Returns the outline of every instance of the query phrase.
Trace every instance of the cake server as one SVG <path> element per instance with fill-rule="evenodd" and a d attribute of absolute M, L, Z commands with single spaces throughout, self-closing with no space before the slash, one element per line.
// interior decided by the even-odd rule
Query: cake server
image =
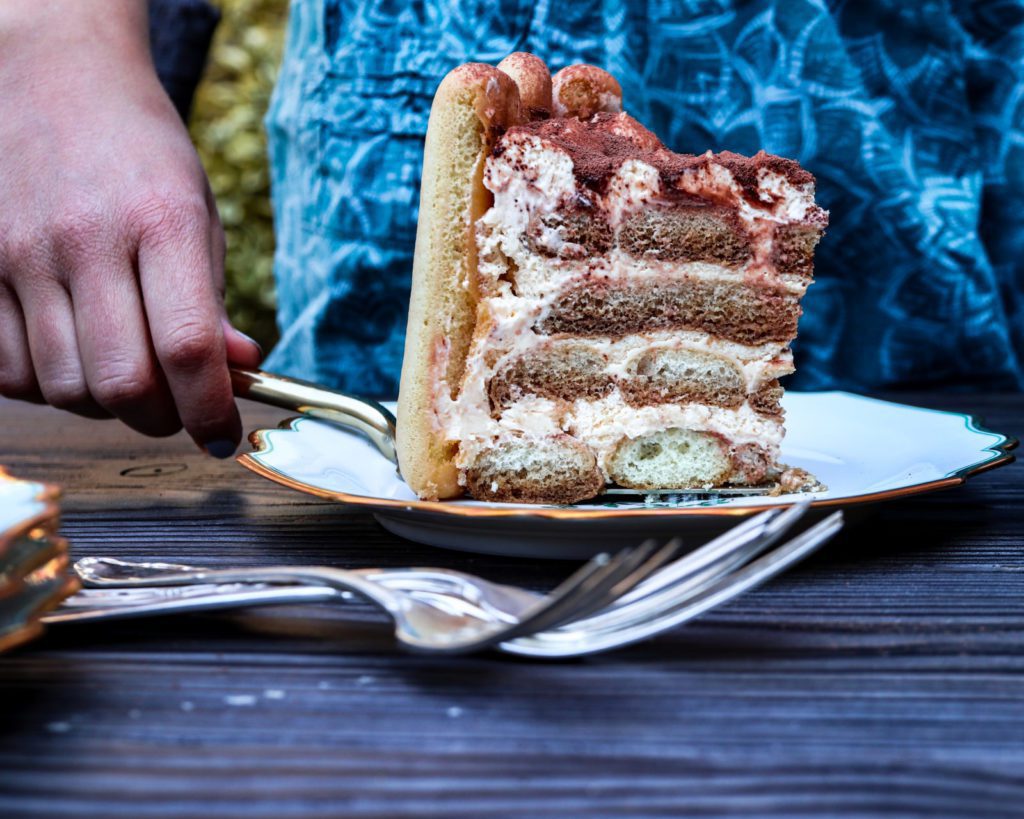
<path fill-rule="evenodd" d="M 298 412 L 354 430 L 366 436 L 380 453 L 399 468 L 395 447 L 396 419 L 393 413 L 377 401 L 331 390 L 314 383 L 257 370 L 230 368 L 234 394 L 239 397 Z M 606 487 L 599 497 L 606 495 L 644 496 L 649 495 L 753 496 L 770 494 L 773 490 L 766 487 L 687 488 L 641 490 L 619 487 Z"/>
<path fill-rule="evenodd" d="M 239 397 L 294 411 L 352 429 L 365 435 L 384 457 L 398 466 L 395 444 L 396 420 L 392 412 L 376 401 L 330 390 L 314 383 L 257 370 L 231 368 L 231 377 L 234 394 Z"/>

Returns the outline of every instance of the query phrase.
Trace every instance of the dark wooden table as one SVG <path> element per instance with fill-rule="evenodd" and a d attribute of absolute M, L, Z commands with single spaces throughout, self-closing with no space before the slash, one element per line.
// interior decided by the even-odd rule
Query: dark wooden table
<path fill-rule="evenodd" d="M 515 816 L 673 815 L 720 812 L 772 815 L 881 812 L 1021 815 L 1024 806 L 1024 469 L 1019 463 L 979 476 L 958 489 L 880 506 L 875 514 L 786 576 L 668 636 L 621 653 L 551 665 L 494 655 L 449 659 L 406 656 L 392 651 L 388 630 L 367 607 L 296 609 L 50 629 L 44 639 L 0 659 L 0 817 L 33 816 Z M 420 564 L 460 567 L 496 579 L 542 588 L 565 576 L 570 566 L 458 554 L 409 544 L 384 532 L 371 517 L 279 488 L 228 462 L 206 460 L 183 438 L 149 441 L 114 423 L 91 422 L 39 408 L 0 402 L 0 460 L 21 476 L 60 482 L 66 489 L 64 530 L 77 556 L 98 554 L 222 565 L 308 563 L 354 566 Z M 1021 396 L 906 395 L 907 402 L 980 413 L 994 429 L 1020 435 L 1024 420 Z M 249 404 L 243 410 L 248 427 L 273 423 L 279 413 Z"/>

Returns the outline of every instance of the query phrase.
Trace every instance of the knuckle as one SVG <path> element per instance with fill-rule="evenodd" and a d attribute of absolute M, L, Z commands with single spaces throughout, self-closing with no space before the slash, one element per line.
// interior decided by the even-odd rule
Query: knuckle
<path fill-rule="evenodd" d="M 97 205 L 83 201 L 72 206 L 58 206 L 50 213 L 11 227 L 0 238 L 0 278 L 10 283 L 43 276 L 47 278 L 62 278 L 60 271 L 81 258 L 109 254 L 117 244 L 112 229 L 110 214 Z"/>
<path fill-rule="evenodd" d="M 92 393 L 99 404 L 108 409 L 120 409 L 142 403 L 154 392 L 155 381 L 152 375 L 147 369 L 137 366 L 126 366 L 119 368 L 110 368 L 105 372 L 100 374 L 92 386 Z"/>
<path fill-rule="evenodd" d="M 193 319 L 180 321 L 169 333 L 158 351 L 161 361 L 168 367 L 175 370 L 187 372 L 194 372 L 203 368 L 213 360 L 218 351 L 218 338 L 214 329 L 203 322 Z"/>
<path fill-rule="evenodd" d="M 6 231 L 0 238 L 0 276 L 4 282 L 11 283 L 17 281 L 20 272 L 37 267 L 42 254 L 46 252 L 49 242 L 45 228 L 40 226 L 31 228 L 20 226 Z"/>
<path fill-rule="evenodd" d="M 102 238 L 106 232 L 109 221 L 98 206 L 92 207 L 85 204 L 81 204 L 74 207 L 62 208 L 51 220 L 47 228 L 52 244 L 62 252 L 73 253 L 78 250 L 102 246 Z"/>
<path fill-rule="evenodd" d="M 177 191 L 149 193 L 130 208 L 129 221 L 139 235 L 156 242 L 164 241 L 204 229 L 209 222 L 209 212 L 203 197 Z"/>
<path fill-rule="evenodd" d="M 91 397 L 83 380 L 72 377 L 63 376 L 49 379 L 40 385 L 43 396 L 47 403 L 59 409 L 74 411 L 91 403 Z"/>

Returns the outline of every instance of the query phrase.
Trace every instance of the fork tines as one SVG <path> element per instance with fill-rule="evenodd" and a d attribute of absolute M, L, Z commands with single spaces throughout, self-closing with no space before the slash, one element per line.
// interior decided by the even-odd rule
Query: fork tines
<path fill-rule="evenodd" d="M 612 556 L 602 553 L 584 565 L 549 594 L 536 610 L 528 613 L 504 640 L 555 628 L 568 621 L 579 619 L 606 606 L 658 570 L 676 551 L 678 544 L 675 540 L 661 547 L 656 540 L 651 539 L 636 547 L 624 549 Z"/>

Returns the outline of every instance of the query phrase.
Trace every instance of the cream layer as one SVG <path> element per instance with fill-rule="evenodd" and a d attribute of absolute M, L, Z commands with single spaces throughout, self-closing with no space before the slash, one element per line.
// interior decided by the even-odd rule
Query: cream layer
<path fill-rule="evenodd" d="M 670 191 L 665 190 L 658 169 L 638 159 L 625 160 L 610 180 L 604 193 L 580 187 L 575 177 L 572 159 L 558 146 L 534 134 L 514 133 L 502 137 L 500 154 L 487 157 L 483 184 L 495 195 L 494 205 L 501 223 L 525 229 L 532 214 L 543 215 L 565 209 L 577 196 L 606 211 L 612 227 L 616 227 L 630 214 L 665 200 Z M 712 196 L 718 201 L 728 201 L 735 209 L 740 219 L 752 226 L 762 221 L 785 224 L 803 221 L 815 208 L 813 184 L 796 186 L 783 176 L 766 169 L 758 170 L 759 203 L 750 203 L 728 169 L 714 161 L 681 174 L 675 182 L 675 190 L 702 197 Z"/>
<path fill-rule="evenodd" d="M 574 275 L 537 293 L 516 293 L 508 281 L 492 279 L 490 288 L 482 288 L 482 292 L 491 294 L 480 298 L 478 310 L 480 321 L 476 331 L 478 344 L 473 344 L 469 356 L 486 352 L 542 343 L 547 337 L 536 333 L 532 329 L 543 324 L 566 292 L 581 283 L 599 281 L 601 276 Z M 762 358 L 769 353 L 776 355 L 787 347 L 785 343 L 776 342 L 759 345 L 746 345 L 702 332 L 679 329 L 641 334 L 642 338 L 668 343 L 677 338 L 711 351 L 722 350 L 724 355 L 747 360 Z M 702 274 L 686 272 L 678 278 L 692 277 L 696 280 L 705 280 Z M 481 261 L 481 271 L 489 264 Z M 653 276 L 646 281 L 655 281 Z"/>
<path fill-rule="evenodd" d="M 638 362 L 649 352 L 661 350 L 679 350 L 710 354 L 726 360 L 737 367 L 743 374 L 747 393 L 753 393 L 765 383 L 793 372 L 792 354 L 788 347 L 775 343 L 752 346 L 734 343 L 695 331 L 656 331 L 648 333 L 631 335 L 613 339 L 605 337 L 583 337 L 568 335 L 546 336 L 534 333 L 522 338 L 512 349 L 501 355 L 490 369 L 495 374 L 522 355 L 554 341 L 571 341 L 573 346 L 591 350 L 606 360 L 605 374 L 619 378 L 635 376 Z"/>
<path fill-rule="evenodd" d="M 666 404 L 638 407 L 627 404 L 616 389 L 602 400 L 578 399 L 572 402 L 558 401 L 534 396 L 524 397 L 505 410 L 497 421 L 492 419 L 490 434 L 484 437 L 475 436 L 461 439 L 457 464 L 461 469 L 470 466 L 479 454 L 505 439 L 524 435 L 539 438 L 568 433 L 593 449 L 607 481 L 607 461 L 624 438 L 635 438 L 673 428 L 680 428 L 716 434 L 734 445 L 755 444 L 764 449 L 773 462 L 777 462 L 785 428 L 781 421 L 759 415 L 746 405 L 733 409 L 695 403 L 681 404 Z"/>
<path fill-rule="evenodd" d="M 519 292 L 540 292 L 559 278 L 586 270 L 616 277 L 634 274 L 661 275 L 687 271 L 752 283 L 771 282 L 801 296 L 809 283 L 800 277 L 778 275 L 770 259 L 775 225 L 802 222 L 815 206 L 813 185 L 794 186 L 783 176 L 763 168 L 758 172 L 759 192 L 764 205 L 750 203 L 728 169 L 713 162 L 680 175 L 674 189 L 697 196 L 714 195 L 718 201 L 730 201 L 750 236 L 752 259 L 740 270 L 713 265 L 675 265 L 649 259 L 638 259 L 616 248 L 607 254 L 590 256 L 582 247 L 566 242 L 557 227 L 545 226 L 542 219 L 584 206 L 604 213 L 613 231 L 637 211 L 665 205 L 667 194 L 657 168 L 637 159 L 623 161 L 602 193 L 578 185 L 571 158 L 561 148 L 535 135 L 516 133 L 503 137 L 501 154 L 487 158 L 483 182 L 494 196 L 493 204 L 476 225 L 483 283 L 507 275 L 509 259 L 518 267 L 514 274 Z M 531 251 L 523 241 L 533 227 L 535 241 L 556 257 L 541 256 Z M 563 249 L 584 257 L 582 261 L 556 258 Z"/>
<path fill-rule="evenodd" d="M 539 436 L 567 431 L 595 449 L 603 463 L 623 434 L 631 437 L 674 427 L 713 432 L 738 443 L 759 443 L 777 448 L 784 432 L 780 420 L 763 417 L 745 405 L 733 410 L 701 404 L 664 404 L 639 408 L 625 403 L 617 389 L 599 401 L 580 399 L 572 403 L 527 396 L 505 409 L 497 420 L 492 415 L 488 386 L 492 378 L 510 362 L 554 339 L 534 333 L 530 316 L 516 313 L 513 298 L 495 300 L 489 332 L 478 332 L 469 353 L 463 380 L 456 398 L 452 399 L 446 385 L 440 384 L 435 405 L 435 424 L 444 437 L 461 445 L 456 463 L 462 470 L 472 464 L 478 453 L 512 434 L 526 433 Z M 632 375 L 636 363 L 645 353 L 660 349 L 686 349 L 718 355 L 736 365 L 744 375 L 749 394 L 768 381 L 793 371 L 791 352 L 781 344 L 743 345 L 691 331 L 661 331 L 615 339 L 564 337 L 599 352 L 607 361 L 606 373 L 621 377 Z"/>
<path fill-rule="evenodd" d="M 488 222 L 489 211 L 479 220 L 477 228 L 478 270 L 483 292 L 492 292 L 501 282 L 513 280 L 515 292 L 521 295 L 543 295 L 553 290 L 563 290 L 582 280 L 602 280 L 643 284 L 656 279 L 691 278 L 706 281 L 722 281 L 755 287 L 765 287 L 785 292 L 798 298 L 802 297 L 811 282 L 806 277 L 768 272 L 753 259 L 740 267 L 731 267 L 704 261 L 684 262 L 667 261 L 649 257 L 637 257 L 618 248 L 581 259 L 562 258 L 535 253 L 526 246 L 521 235 Z"/>

